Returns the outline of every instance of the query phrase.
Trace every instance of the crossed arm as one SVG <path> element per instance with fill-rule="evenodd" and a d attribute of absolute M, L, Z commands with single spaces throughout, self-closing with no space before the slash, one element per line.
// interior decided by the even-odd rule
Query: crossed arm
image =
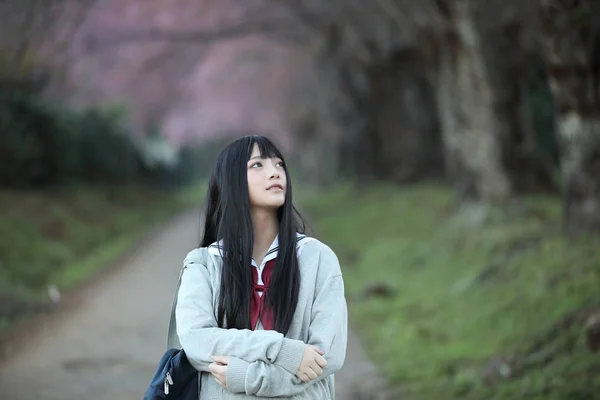
<path fill-rule="evenodd" d="M 345 358 L 347 334 L 347 313 L 343 282 L 337 256 L 328 248 L 321 252 L 319 263 L 327 263 L 326 273 L 316 291 L 313 303 L 308 342 L 287 338 L 275 331 L 257 331 L 219 328 L 212 305 L 212 291 L 209 281 L 208 271 L 204 265 L 191 265 L 185 269 L 182 278 L 176 312 L 178 336 L 188 358 L 194 367 L 200 371 L 208 371 L 209 365 L 214 361 L 210 356 L 217 355 L 228 356 L 227 377 L 227 389 L 232 392 L 265 397 L 292 396 L 303 391 L 309 386 L 334 373 L 341 368 Z M 321 376 L 304 383 L 296 374 L 301 363 L 306 345 L 314 345 L 324 352 L 327 363 Z"/>

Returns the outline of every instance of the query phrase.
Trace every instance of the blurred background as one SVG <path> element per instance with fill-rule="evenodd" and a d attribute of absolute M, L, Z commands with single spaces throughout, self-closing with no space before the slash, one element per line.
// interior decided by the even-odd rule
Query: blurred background
<path fill-rule="evenodd" d="M 343 267 L 352 325 L 367 354 L 398 399 L 600 399 L 600 1 L 589 0 L 163 0 L 0 0 L 0 340 L 8 340 L 25 317 L 53 309 L 63 295 L 89 281 L 150 230 L 201 203 L 207 176 L 218 152 L 233 139 L 246 134 L 266 134 L 286 153 L 296 181 L 295 197 L 318 236 L 336 251 Z"/>

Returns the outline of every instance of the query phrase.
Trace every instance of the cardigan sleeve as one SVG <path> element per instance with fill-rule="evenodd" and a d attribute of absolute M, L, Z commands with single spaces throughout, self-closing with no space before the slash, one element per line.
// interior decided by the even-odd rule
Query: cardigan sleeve
<path fill-rule="evenodd" d="M 302 382 L 295 374 L 277 365 L 259 360 L 252 362 L 238 358 L 230 358 L 227 373 L 227 388 L 234 393 L 243 393 L 263 397 L 275 397 L 282 396 L 289 397 L 302 392 L 308 387 L 337 372 L 342 367 L 345 360 L 347 341 L 347 306 L 344 293 L 344 285 L 337 258 L 331 249 L 327 247 L 322 252 L 319 259 L 319 267 L 326 274 L 330 275 L 315 294 L 309 331 L 309 343 L 324 351 L 324 356 L 327 361 L 327 365 L 323 370 L 323 374 L 315 379 L 308 382 Z"/>
<path fill-rule="evenodd" d="M 229 329 L 219 328 L 212 305 L 213 288 L 211 286 L 209 273 L 202 259 L 188 256 L 185 261 L 176 306 L 177 336 L 191 364 L 199 371 L 207 371 L 209 366 L 213 361 L 211 355 L 223 355 L 240 358 L 249 362 L 260 361 L 276 365 L 293 374 L 298 370 L 303 356 L 305 345 L 304 341 L 287 338 L 277 331 L 254 331 L 247 329 Z"/>

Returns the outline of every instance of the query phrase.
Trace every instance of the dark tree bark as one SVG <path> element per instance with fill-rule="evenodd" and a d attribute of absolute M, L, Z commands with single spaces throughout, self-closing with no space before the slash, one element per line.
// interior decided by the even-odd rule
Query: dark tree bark
<path fill-rule="evenodd" d="M 427 75 L 427 69 L 434 64 L 417 49 L 398 51 L 380 68 L 375 69 L 372 75 L 373 86 L 371 98 L 374 103 L 374 121 L 376 128 L 372 134 L 375 172 L 375 176 L 399 183 L 412 182 L 430 178 L 439 178 L 443 176 L 444 169 L 443 152 L 435 93 Z"/>
<path fill-rule="evenodd" d="M 551 84 L 556 102 L 560 140 L 564 203 L 564 221 L 566 233 L 575 236 L 591 232 L 600 234 L 600 122 L 598 102 L 598 81 L 600 65 L 600 5 L 597 1 L 585 0 L 576 2 L 563 0 L 558 0 L 551 3 L 539 2 L 541 42 Z"/>
<path fill-rule="evenodd" d="M 318 67 L 323 77 L 333 83 L 321 92 L 332 99 L 328 104 L 341 132 L 338 143 L 340 170 L 364 182 L 380 180 L 404 183 L 443 175 L 442 147 L 434 91 L 427 73 L 433 64 L 421 47 L 418 32 L 421 28 L 413 17 L 425 15 L 429 21 L 434 21 L 437 14 L 430 1 L 415 2 L 382 0 L 367 4 L 355 2 L 322 4 L 323 12 L 311 20 L 311 29 L 318 32 L 322 44 L 317 46 L 316 56 Z M 294 6 L 297 13 L 300 6 L 297 1 Z M 336 91 L 335 95 L 329 95 L 326 91 Z"/>
<path fill-rule="evenodd" d="M 550 163 L 545 162 L 537 150 L 527 92 L 529 67 L 528 60 L 532 45 L 528 42 L 527 16 L 529 11 L 520 0 L 493 0 L 482 2 L 475 0 L 457 0 L 452 2 L 438 2 L 445 5 L 444 11 L 448 19 L 448 29 L 439 49 L 438 97 L 448 172 L 459 198 L 470 198 L 482 201 L 504 202 L 519 193 L 555 189 Z"/>

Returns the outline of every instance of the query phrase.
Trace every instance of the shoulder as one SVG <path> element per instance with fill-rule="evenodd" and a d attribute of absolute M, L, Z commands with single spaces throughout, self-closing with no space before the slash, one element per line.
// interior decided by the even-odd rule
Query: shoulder
<path fill-rule="evenodd" d="M 192 250 L 184 257 L 183 266 L 184 268 L 189 266 L 196 265 L 205 265 L 206 267 L 207 261 L 207 248 L 204 247 L 200 248 L 196 248 Z"/>
<path fill-rule="evenodd" d="M 310 237 L 306 237 L 305 242 L 299 252 L 299 264 L 310 265 L 318 268 L 318 273 L 328 275 L 341 275 L 341 271 L 338 257 L 332 248 L 323 242 L 315 238 Z"/>
<path fill-rule="evenodd" d="M 184 258 L 181 273 L 181 278 L 182 282 L 196 286 L 197 285 L 208 285 L 213 288 L 219 281 L 220 271 L 219 269 L 220 265 L 210 253 L 207 247 L 201 247 L 190 250 Z"/>
<path fill-rule="evenodd" d="M 312 237 L 306 236 L 301 240 L 300 245 L 302 249 L 302 253 L 309 253 L 313 255 L 317 255 L 324 254 L 331 255 L 335 256 L 335 254 L 331 247 L 326 244 L 318 239 Z"/>
<path fill-rule="evenodd" d="M 215 272 L 219 270 L 220 266 L 220 257 L 214 255 L 213 249 L 209 247 L 204 247 L 196 248 L 192 250 L 184 257 L 183 264 L 183 269 L 198 269 L 205 270 L 212 275 Z"/>

